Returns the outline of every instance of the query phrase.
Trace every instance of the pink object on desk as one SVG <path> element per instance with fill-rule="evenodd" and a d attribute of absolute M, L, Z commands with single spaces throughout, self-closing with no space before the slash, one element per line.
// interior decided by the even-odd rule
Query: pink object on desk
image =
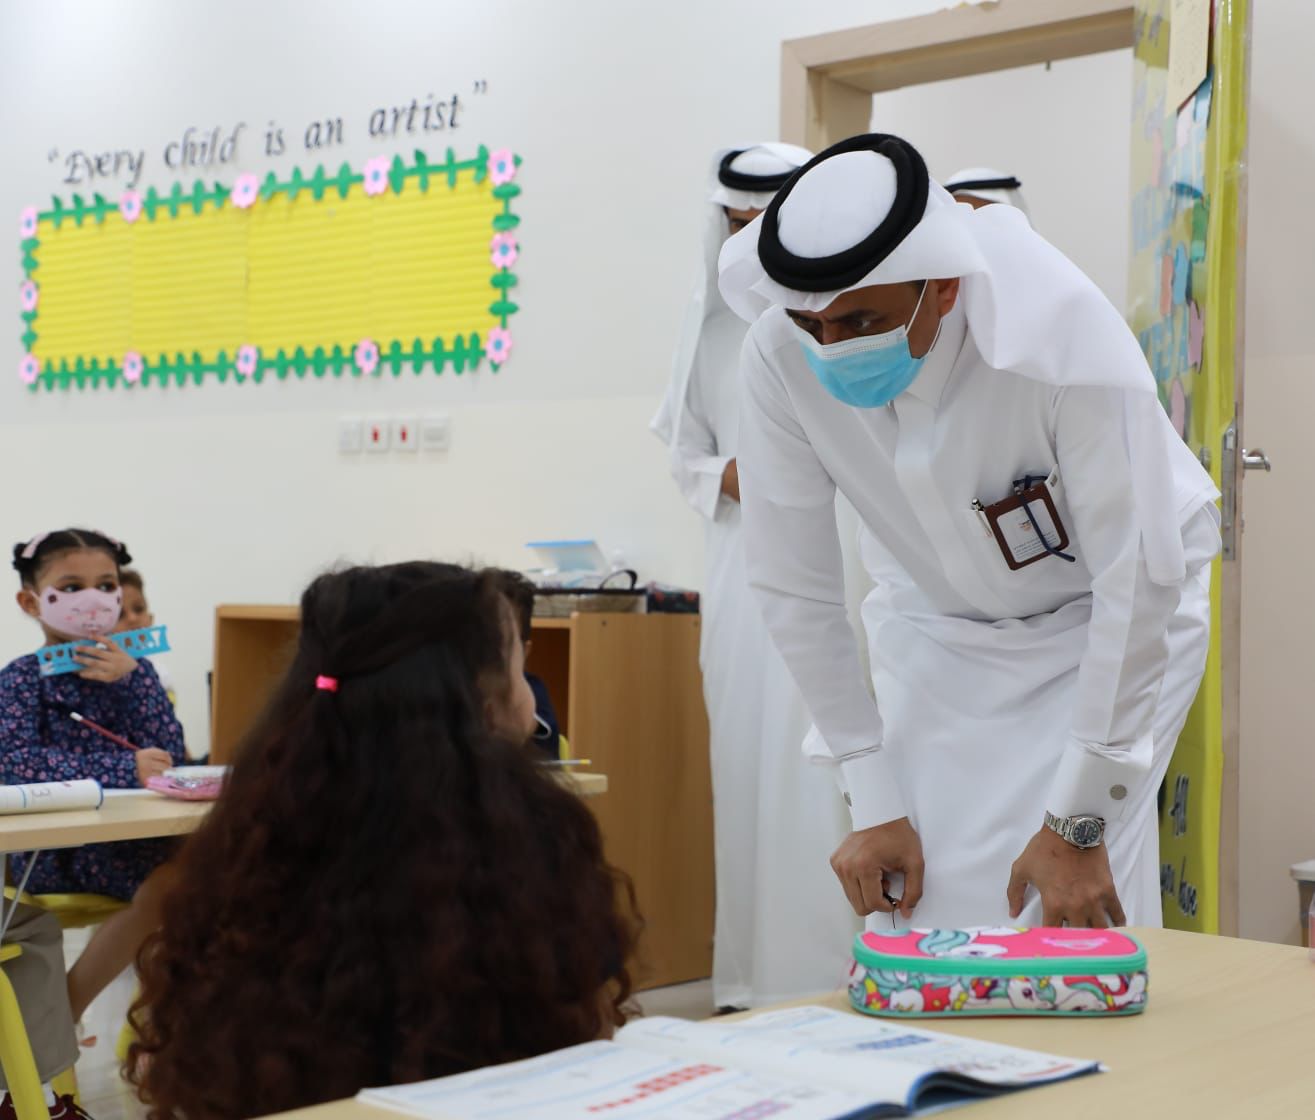
<path fill-rule="evenodd" d="M 181 784 L 172 779 L 157 775 L 147 779 L 146 788 L 170 798 L 193 801 L 216 800 L 222 792 L 223 784 L 222 779 L 193 784 Z"/>

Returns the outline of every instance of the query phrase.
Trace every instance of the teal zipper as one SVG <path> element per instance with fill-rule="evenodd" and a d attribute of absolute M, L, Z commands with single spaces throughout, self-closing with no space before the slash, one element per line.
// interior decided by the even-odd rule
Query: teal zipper
<path fill-rule="evenodd" d="M 1057 975 L 1111 975 L 1142 971 L 1147 967 L 1146 949 L 1134 938 L 1129 937 L 1137 947 L 1137 952 L 1122 957 L 1024 958 L 928 957 L 911 957 L 877 953 L 856 939 L 854 955 L 858 962 L 868 968 L 886 971 L 934 974 L 1001 977 Z"/>

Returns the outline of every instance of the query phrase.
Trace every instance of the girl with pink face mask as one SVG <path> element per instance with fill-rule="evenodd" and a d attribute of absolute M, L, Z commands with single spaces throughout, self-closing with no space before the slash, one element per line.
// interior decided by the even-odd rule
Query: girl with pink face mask
<path fill-rule="evenodd" d="M 182 728 L 150 662 L 135 660 L 107 640 L 78 651 L 81 672 L 42 677 L 36 653 L 18 658 L 0 671 L 0 780 L 4 785 L 93 778 L 107 788 L 137 788 L 167 768 L 186 763 Z M 76 1020 L 99 991 L 132 962 L 143 940 L 158 926 L 158 902 L 171 871 L 165 864 L 173 849 L 173 841 L 147 840 L 94 845 L 42 853 L 25 888 L 32 894 L 90 892 L 133 902 L 100 926 L 69 975 L 70 1000 Z M 17 606 L 40 625 L 45 646 L 102 637 L 114 631 L 122 609 L 120 569 L 132 560 L 123 544 L 102 533 L 71 528 L 43 534 L 14 546 L 12 563 L 20 578 Z M 128 750 L 71 718 L 74 711 L 140 748 Z M 16 882 L 26 871 L 25 860 L 13 859 Z"/>

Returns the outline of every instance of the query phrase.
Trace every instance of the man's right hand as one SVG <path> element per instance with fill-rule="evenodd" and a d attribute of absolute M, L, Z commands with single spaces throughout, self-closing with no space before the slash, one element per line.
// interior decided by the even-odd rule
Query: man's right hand
<path fill-rule="evenodd" d="M 875 912 L 890 913 L 894 907 L 882 897 L 884 892 L 889 892 L 891 873 L 902 873 L 904 877 L 902 896 L 899 900 L 899 912 L 907 921 L 920 900 L 923 889 L 924 863 L 920 839 L 908 818 L 903 818 L 850 834 L 831 857 L 831 864 L 854 911 L 862 917 Z"/>
<path fill-rule="evenodd" d="M 740 502 L 740 490 L 737 461 L 736 459 L 730 459 L 724 469 L 721 482 L 721 494 L 738 503 Z"/>

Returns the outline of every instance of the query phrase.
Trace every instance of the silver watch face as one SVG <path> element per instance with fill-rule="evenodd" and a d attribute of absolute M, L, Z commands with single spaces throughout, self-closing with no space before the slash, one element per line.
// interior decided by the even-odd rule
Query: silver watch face
<path fill-rule="evenodd" d="M 1076 846 L 1084 848 L 1094 847 L 1101 842 L 1103 830 L 1099 820 L 1091 817 L 1079 817 L 1072 823 L 1071 834 L 1072 841 Z"/>

